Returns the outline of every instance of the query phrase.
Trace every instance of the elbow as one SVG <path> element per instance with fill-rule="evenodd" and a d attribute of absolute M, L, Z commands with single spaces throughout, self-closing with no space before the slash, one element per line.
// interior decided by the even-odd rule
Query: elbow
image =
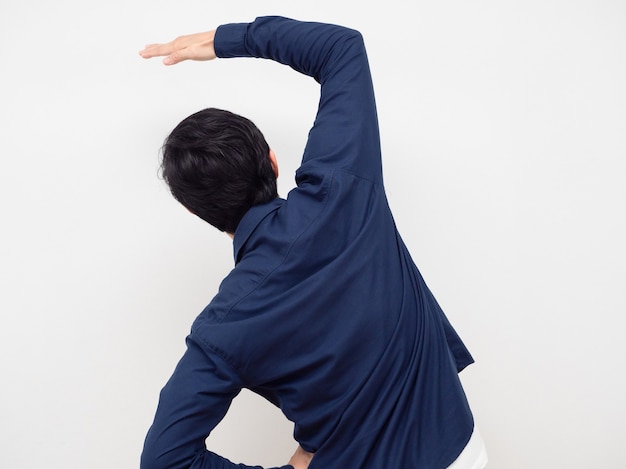
<path fill-rule="evenodd" d="M 152 441 L 148 438 L 144 445 L 140 460 L 140 469 L 172 469 L 182 467 L 174 460 L 175 456 L 173 452 L 166 452 L 162 445 L 156 444 L 156 442 Z"/>
<path fill-rule="evenodd" d="M 353 57 L 363 56 L 367 56 L 364 38 L 360 32 L 356 30 L 346 28 L 336 46 L 340 54 L 346 54 Z"/>
<path fill-rule="evenodd" d="M 326 35 L 326 41 L 331 50 L 345 50 L 355 48 L 359 49 L 364 47 L 364 39 L 362 34 L 357 30 L 337 25 L 331 25 L 331 27 Z M 329 25 L 323 25 L 328 27 Z"/>
<path fill-rule="evenodd" d="M 168 467 L 167 462 L 156 453 L 152 448 L 144 447 L 140 460 L 140 469 L 164 469 Z"/>
<path fill-rule="evenodd" d="M 355 47 L 361 49 L 365 48 L 363 35 L 357 30 L 346 28 L 344 28 L 343 43 L 348 47 Z"/>
<path fill-rule="evenodd" d="M 198 453 L 187 453 L 175 447 L 167 448 L 163 445 L 152 442 L 148 439 L 144 445 L 140 460 L 140 469 L 189 469 L 195 463 L 195 459 L 199 456 Z"/>

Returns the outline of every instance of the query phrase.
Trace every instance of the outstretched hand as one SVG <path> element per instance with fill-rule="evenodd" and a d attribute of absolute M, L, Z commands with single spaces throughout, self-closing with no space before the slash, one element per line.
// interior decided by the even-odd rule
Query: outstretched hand
<path fill-rule="evenodd" d="M 181 36 L 170 42 L 163 44 L 148 44 L 139 54 L 146 59 L 156 57 L 164 57 L 163 62 L 166 65 L 173 65 L 186 60 L 204 61 L 211 60 L 216 58 L 214 47 L 215 30 L 188 35 Z"/>

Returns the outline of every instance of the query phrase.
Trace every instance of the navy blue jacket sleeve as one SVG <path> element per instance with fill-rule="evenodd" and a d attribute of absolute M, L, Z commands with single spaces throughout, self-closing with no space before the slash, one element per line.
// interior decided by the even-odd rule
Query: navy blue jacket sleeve
<path fill-rule="evenodd" d="M 227 363 L 196 339 L 193 332 L 187 339 L 187 351 L 179 362 L 172 376 L 161 392 L 159 403 L 154 421 L 147 435 L 141 459 L 141 469 L 227 469 L 236 468 L 241 469 L 251 467 L 234 463 L 207 450 L 205 446 L 205 440 L 211 431 L 224 416 L 232 400 L 239 392 L 242 386 L 238 376 Z M 259 465 L 253 468 L 261 469 Z"/>
<path fill-rule="evenodd" d="M 218 57 L 255 57 L 271 59 L 287 65 L 300 72 L 312 77 L 321 84 L 321 93 L 318 111 L 314 125 L 310 131 L 299 174 L 311 169 L 338 169 L 347 171 L 375 182 L 381 182 L 382 178 L 379 132 L 372 82 L 364 42 L 359 32 L 341 26 L 299 21 L 278 17 L 262 17 L 249 24 L 232 24 L 220 26 L 216 31 L 215 48 Z"/>

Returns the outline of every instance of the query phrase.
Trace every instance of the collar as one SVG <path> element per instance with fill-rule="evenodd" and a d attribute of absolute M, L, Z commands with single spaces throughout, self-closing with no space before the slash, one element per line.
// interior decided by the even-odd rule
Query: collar
<path fill-rule="evenodd" d="M 263 219 L 272 212 L 278 209 L 283 204 L 285 200 L 277 197 L 269 202 L 251 207 L 244 215 L 235 231 L 233 243 L 235 264 L 239 263 L 240 253 L 244 245 L 250 236 Z"/>

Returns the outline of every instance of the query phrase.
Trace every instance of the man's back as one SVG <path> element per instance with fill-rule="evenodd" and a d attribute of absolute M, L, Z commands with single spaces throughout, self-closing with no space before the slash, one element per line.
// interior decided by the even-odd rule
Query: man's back
<path fill-rule="evenodd" d="M 203 448 L 203 440 L 224 415 L 233 397 L 245 386 L 278 405 L 295 426 L 295 437 L 305 450 L 316 453 L 309 467 L 444 468 L 451 464 L 471 437 L 473 420 L 456 373 L 473 361 L 426 286 L 396 230 L 383 188 L 375 104 L 365 50 L 359 33 L 335 26 L 297 22 L 281 18 L 262 18 L 249 25 L 229 25 L 218 28 L 214 46 L 219 57 L 250 56 L 272 58 L 316 78 L 322 85 L 320 108 L 296 177 L 298 185 L 287 198 L 254 207 L 244 215 L 234 235 L 235 267 L 222 284 L 217 295 L 195 321 L 188 342 L 189 348 L 162 394 L 158 413 L 146 442 L 146 454 L 166 463 L 159 467 L 220 467 L 226 462 Z"/>

